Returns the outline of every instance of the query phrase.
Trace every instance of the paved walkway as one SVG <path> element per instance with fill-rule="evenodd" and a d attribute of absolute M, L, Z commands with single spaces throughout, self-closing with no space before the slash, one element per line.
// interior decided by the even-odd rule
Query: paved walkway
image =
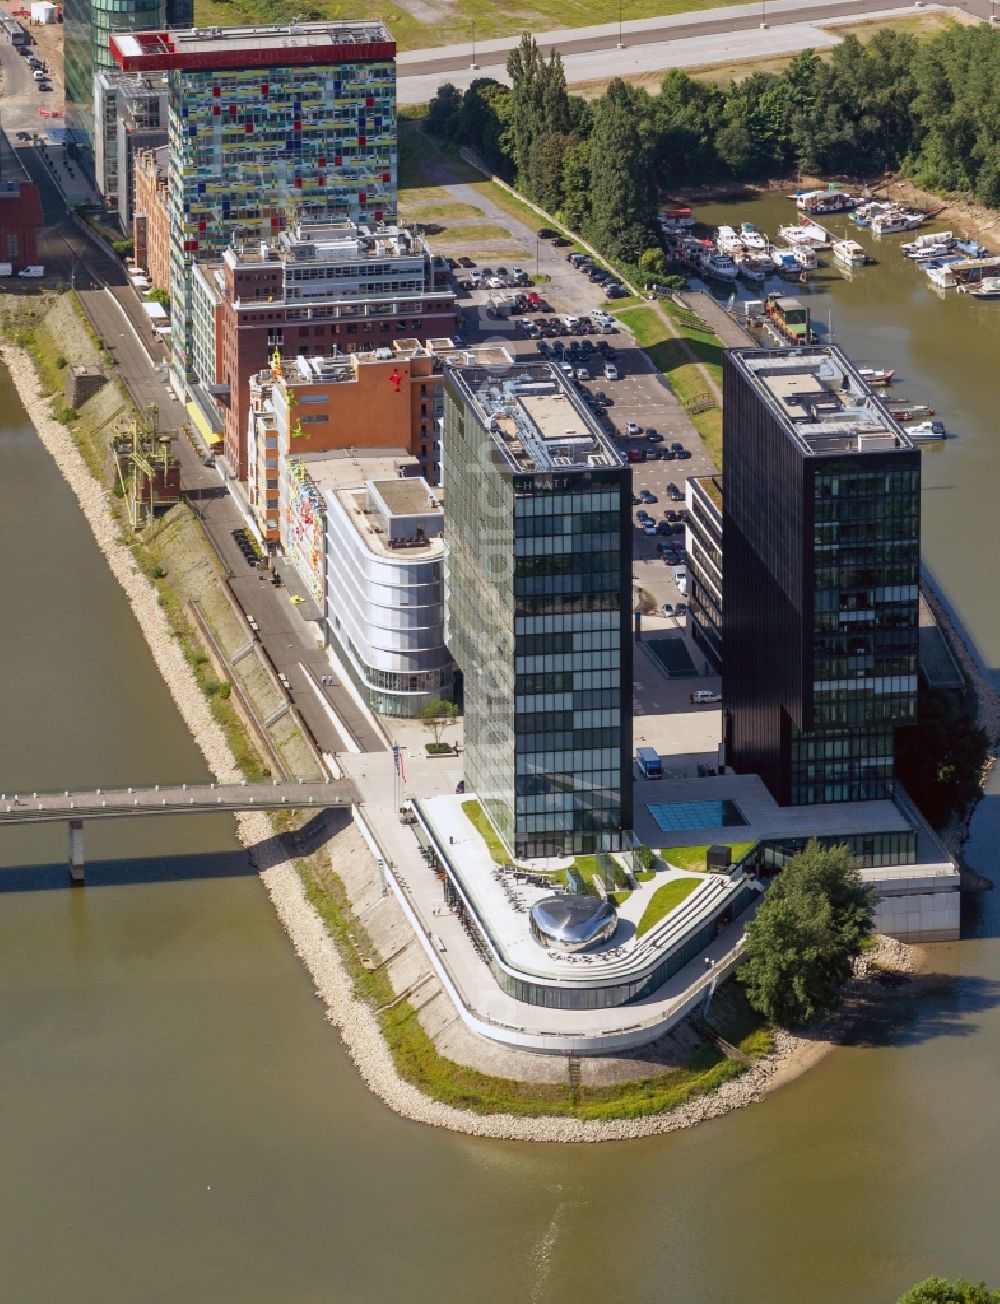
<path fill-rule="evenodd" d="M 69 819 L 100 819 L 167 814 L 187 814 L 258 809 L 299 809 L 313 807 L 319 809 L 356 804 L 359 799 L 358 791 L 351 781 L 336 780 L 322 783 L 276 782 L 268 784 L 224 784 L 167 786 L 57 793 L 0 794 L 0 825 L 50 822 Z"/>

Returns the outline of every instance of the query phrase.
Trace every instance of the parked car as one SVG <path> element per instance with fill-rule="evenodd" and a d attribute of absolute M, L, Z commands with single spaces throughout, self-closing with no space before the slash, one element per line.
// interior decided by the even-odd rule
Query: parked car
<path fill-rule="evenodd" d="M 646 436 L 648 442 L 656 444 L 658 443 L 662 443 L 664 438 L 660 433 L 653 428 L 647 429 Z"/>
<path fill-rule="evenodd" d="M 603 390 L 597 390 L 594 395 L 595 401 L 605 408 L 613 406 L 613 401 Z"/>
<path fill-rule="evenodd" d="M 645 536 L 650 537 L 655 536 L 656 532 L 656 526 L 654 522 L 650 521 L 645 521 L 643 524 L 643 532 Z"/>
<path fill-rule="evenodd" d="M 539 238 L 545 240 L 552 240 L 557 236 L 557 232 L 547 227 L 543 227 L 538 229 L 536 233 Z"/>
<path fill-rule="evenodd" d="M 687 613 L 688 609 L 687 603 L 682 601 L 675 604 L 674 613 L 676 618 L 682 617 Z M 681 589 L 681 593 L 686 590 Z"/>
<path fill-rule="evenodd" d="M 590 375 L 587 368 L 581 367 L 576 370 L 576 380 L 579 382 L 585 382 L 590 380 Z"/>
<path fill-rule="evenodd" d="M 657 503 L 658 500 L 656 495 L 650 489 L 641 489 L 641 498 L 644 504 L 651 505 Z"/>
<path fill-rule="evenodd" d="M 683 493 L 679 488 L 676 483 L 672 482 L 667 485 L 667 493 L 669 498 L 673 501 L 683 501 L 684 497 Z"/>
<path fill-rule="evenodd" d="M 642 448 L 632 447 L 627 450 L 627 459 L 629 463 L 642 463 L 646 461 L 646 450 Z"/>
<path fill-rule="evenodd" d="M 630 420 L 625 423 L 625 437 L 634 438 L 642 434 L 642 427 L 634 421 Z"/>
<path fill-rule="evenodd" d="M 670 444 L 671 449 L 674 453 L 683 452 L 684 450 L 684 445 L 680 442 L 675 441 Z"/>
<path fill-rule="evenodd" d="M 663 603 L 661 606 L 661 611 L 664 616 L 673 616 L 673 606 L 669 603 Z"/>
<path fill-rule="evenodd" d="M 555 247 L 562 248 L 568 247 L 572 243 L 568 238 L 561 236 L 556 236 L 552 241 L 552 243 Z"/>

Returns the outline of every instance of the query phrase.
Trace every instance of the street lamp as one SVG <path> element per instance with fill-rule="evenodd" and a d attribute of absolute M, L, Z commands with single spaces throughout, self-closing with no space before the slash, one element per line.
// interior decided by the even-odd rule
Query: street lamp
<path fill-rule="evenodd" d="M 761 16 L 760 29 L 767 29 L 766 14 L 766 0 L 761 0 Z"/>
<path fill-rule="evenodd" d="M 537 279 L 539 275 L 539 265 L 540 235 L 536 235 L 536 268 L 535 273 Z"/>
<path fill-rule="evenodd" d="M 622 12 L 623 0 L 618 0 L 618 36 L 617 49 L 623 49 L 624 47 L 622 31 Z"/>
<path fill-rule="evenodd" d="M 471 21 L 471 57 L 470 70 L 478 70 L 478 65 L 476 59 L 476 22 L 474 18 Z"/>

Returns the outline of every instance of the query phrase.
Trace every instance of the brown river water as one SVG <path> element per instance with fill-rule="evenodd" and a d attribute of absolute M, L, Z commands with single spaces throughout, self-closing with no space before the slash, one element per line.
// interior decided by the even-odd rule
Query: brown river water
<path fill-rule="evenodd" d="M 64 829 L 0 833 L 0 1000 L 0 1295 L 17 1304 L 204 1301 L 208 1304 L 377 1304 L 387 1301 L 672 1304 L 881 1304 L 932 1271 L 1000 1281 L 995 1205 L 1000 1139 L 994 1080 L 1000 1058 L 1000 895 L 971 905 L 963 942 L 927 948 L 934 978 L 919 1002 L 902 993 L 846 1047 L 760 1105 L 686 1132 L 631 1144 L 573 1147 L 502 1144 L 434 1131 L 396 1118 L 368 1093 L 337 1042 L 226 820 L 212 817 L 87 826 L 88 888 L 67 889 Z M 0 790 L 202 779 L 206 772 L 72 498 L 0 377 L 0 553 L 5 558 L 0 636 Z M 993 561 L 1000 479 L 997 378 L 1000 373 L 1000 305 L 938 299 L 896 252 L 899 239 L 883 241 L 881 262 L 847 282 L 828 271 L 807 290 L 815 315 L 859 361 L 898 367 L 897 393 L 933 404 L 959 436 L 925 458 L 926 558 L 991 668 L 1000 664 L 1000 628 Z M 979 807 L 967 853 L 978 870 L 992 876 L 1000 823 L 1000 782 Z M 752 220 L 773 231 L 793 206 L 775 197 L 703 211 L 712 221 Z"/>

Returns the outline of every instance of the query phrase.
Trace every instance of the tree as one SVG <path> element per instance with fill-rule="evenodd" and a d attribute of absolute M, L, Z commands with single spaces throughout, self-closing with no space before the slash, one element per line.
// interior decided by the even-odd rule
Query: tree
<path fill-rule="evenodd" d="M 437 699 L 432 699 L 423 704 L 418 717 L 432 735 L 435 749 L 441 746 L 442 737 L 445 727 L 458 716 L 458 708 L 455 703 Z"/>
<path fill-rule="evenodd" d="M 656 243 L 655 223 L 656 191 L 645 129 L 647 97 L 633 90 L 619 77 L 610 82 L 604 96 L 594 108 L 594 126 L 590 141 L 591 213 L 588 231 L 591 240 L 604 255 L 636 264 L 643 251 Z"/>
<path fill-rule="evenodd" d="M 445 82 L 439 86 L 428 108 L 426 119 L 427 129 L 434 134 L 445 139 L 453 139 L 462 128 L 463 95 L 451 82 Z"/>
<path fill-rule="evenodd" d="M 900 1297 L 897 1304 L 1000 1304 L 1000 1291 L 988 1289 L 983 1281 L 973 1284 L 961 1278 L 949 1281 L 939 1277 L 931 1277 L 913 1287 Z"/>
<path fill-rule="evenodd" d="M 746 930 L 745 961 L 740 971 L 751 1005 L 772 1022 L 785 1026 L 799 1024 L 833 1012 L 841 1002 L 840 989 L 852 973 L 852 963 L 872 930 L 875 890 L 862 883 L 856 865 L 845 845 L 827 849 L 813 841 L 790 861 L 773 884 Z"/>

